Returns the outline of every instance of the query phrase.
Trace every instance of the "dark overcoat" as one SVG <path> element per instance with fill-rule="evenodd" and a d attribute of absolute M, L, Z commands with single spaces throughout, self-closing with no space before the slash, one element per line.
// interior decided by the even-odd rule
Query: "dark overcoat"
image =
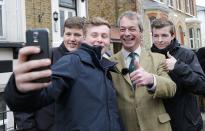
<path fill-rule="evenodd" d="M 169 74 L 173 81 L 176 83 L 177 87 L 177 91 L 174 97 L 169 99 L 164 100 L 165 107 L 171 118 L 171 124 L 173 131 L 199 131 L 202 129 L 203 125 L 202 117 L 200 111 L 197 101 L 196 95 L 194 94 L 205 95 L 205 86 L 202 86 L 203 83 L 205 83 L 205 77 L 201 67 L 195 54 L 192 50 L 183 47 L 179 47 L 181 46 L 175 38 L 170 45 L 166 48 L 163 50 L 159 50 L 155 47 L 153 45 L 152 50 L 152 51 L 161 53 L 166 55 L 166 52 L 169 51 L 169 53 L 177 59 L 177 61 L 175 65 L 173 70 L 169 72 Z"/>

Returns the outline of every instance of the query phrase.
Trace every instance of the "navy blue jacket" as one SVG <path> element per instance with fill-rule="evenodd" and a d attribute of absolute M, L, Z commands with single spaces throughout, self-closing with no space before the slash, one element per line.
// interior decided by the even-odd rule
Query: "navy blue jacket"
<path fill-rule="evenodd" d="M 115 63 L 108 61 L 110 60 L 104 59 L 100 60 L 101 56 L 100 53 L 101 51 L 96 48 L 91 47 L 85 44 L 82 44 L 79 50 L 63 57 L 52 67 L 53 74 L 52 75 L 52 83 L 49 87 L 39 91 L 35 91 L 28 93 L 23 94 L 19 92 L 14 88 L 6 88 L 5 93 L 6 102 L 10 108 L 15 111 L 33 111 L 38 109 L 55 101 L 56 101 L 56 114 L 55 114 L 57 130 L 62 131 L 120 131 L 122 130 L 118 113 L 117 105 L 116 100 L 116 96 L 115 92 L 109 71 L 113 69 Z M 9 97 L 12 95 L 14 97 Z"/>
<path fill-rule="evenodd" d="M 173 70 L 169 72 L 169 75 L 176 84 L 177 86 L 177 91 L 174 97 L 169 99 L 165 99 L 164 102 L 166 110 L 169 114 L 171 118 L 171 122 L 172 130 L 175 131 L 201 131 L 202 127 L 203 127 L 203 123 L 200 111 L 195 94 L 205 95 L 205 86 L 202 86 L 205 80 L 205 76 L 194 52 L 191 50 L 181 47 L 180 46 L 180 45 L 175 38 L 170 45 L 166 48 L 161 50 L 156 47 L 153 45 L 151 49 L 154 53 L 155 52 L 161 53 L 166 55 L 167 51 L 169 51 L 171 55 L 175 57 L 177 61 Z"/>
<path fill-rule="evenodd" d="M 14 117 L 16 125 L 17 123 L 18 130 L 37 131 L 56 131 L 56 128 L 54 123 L 55 119 L 54 117 L 55 109 L 55 104 L 51 104 L 47 106 L 42 108 L 37 111 L 33 112 L 14 112 Z M 51 61 L 52 59 L 52 64 L 56 63 L 59 59 L 67 53 L 68 53 L 68 51 L 65 46 L 63 42 L 59 47 L 53 48 L 52 49 L 52 54 Z M 15 79 L 13 75 L 12 75 L 7 85 L 8 86 L 12 86 L 11 87 L 15 85 Z M 5 87 L 7 88 L 9 87 Z"/>

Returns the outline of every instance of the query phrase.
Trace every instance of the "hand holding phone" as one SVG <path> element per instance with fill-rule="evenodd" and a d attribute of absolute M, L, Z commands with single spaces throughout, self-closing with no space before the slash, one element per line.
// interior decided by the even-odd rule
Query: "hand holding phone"
<path fill-rule="evenodd" d="M 49 45 L 49 33 L 48 29 L 47 29 L 41 28 L 43 29 L 30 29 L 26 31 L 26 46 L 36 46 L 40 48 L 40 53 L 38 54 L 36 54 L 28 56 L 28 60 L 37 60 L 41 59 L 50 58 Z M 46 77 L 48 78 L 37 79 L 39 80 L 35 80 L 32 82 L 40 82 L 40 83 L 44 82 L 48 82 L 50 81 L 50 77 Z M 47 66 L 49 67 L 44 67 L 33 70 L 31 71 L 39 71 L 48 69 L 51 67 Z"/>

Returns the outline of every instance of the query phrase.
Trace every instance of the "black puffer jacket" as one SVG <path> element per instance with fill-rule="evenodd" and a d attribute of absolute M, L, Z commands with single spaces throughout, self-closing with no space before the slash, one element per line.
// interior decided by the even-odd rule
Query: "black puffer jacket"
<path fill-rule="evenodd" d="M 175 38 L 170 45 L 166 48 L 161 50 L 157 49 L 157 47 L 153 45 L 151 49 L 153 52 L 157 52 L 166 55 L 167 51 L 169 51 L 171 55 L 175 57 L 177 61 L 173 70 L 169 72 L 169 74 L 172 79 L 177 85 L 177 90 L 176 95 L 172 98 L 164 100 L 165 107 L 171 118 L 171 124 L 173 131 L 199 131 L 202 129 L 203 125 L 202 116 L 201 118 L 200 110 L 197 103 L 197 99 L 195 95 L 193 94 L 200 94 L 205 96 L 205 86 L 201 86 L 201 84 L 205 82 L 205 77 L 201 67 L 196 56 L 194 52 L 188 49 L 181 47 L 180 46 L 180 45 Z"/>

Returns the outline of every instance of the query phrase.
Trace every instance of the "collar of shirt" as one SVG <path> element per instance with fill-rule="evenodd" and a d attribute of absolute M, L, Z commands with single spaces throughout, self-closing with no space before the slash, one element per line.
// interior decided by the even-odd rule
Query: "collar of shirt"
<path fill-rule="evenodd" d="M 128 51 L 123 48 L 122 47 L 122 52 L 125 64 L 127 68 L 128 68 L 131 61 L 131 57 L 130 59 L 129 54 L 132 53 Z M 139 46 L 134 52 L 138 55 L 135 55 L 135 58 L 138 62 L 139 60 L 139 59 L 141 52 L 141 47 Z"/>

